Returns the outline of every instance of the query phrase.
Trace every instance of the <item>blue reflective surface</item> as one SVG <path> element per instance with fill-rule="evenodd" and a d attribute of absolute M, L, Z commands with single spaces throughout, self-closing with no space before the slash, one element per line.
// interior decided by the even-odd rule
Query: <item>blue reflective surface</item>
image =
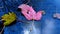
<path fill-rule="evenodd" d="M 53 15 L 54 13 L 60 13 L 60 7 L 59 6 L 60 6 L 60 0 L 31 0 L 30 3 L 28 5 L 32 6 L 36 12 L 40 10 L 44 10 L 46 13 L 45 15 L 43 15 L 42 19 L 40 21 L 34 21 L 34 24 L 35 24 L 35 30 L 33 29 L 35 32 L 37 32 L 37 34 L 60 34 L 60 19 L 55 18 L 57 19 L 53 18 Z M 29 24 L 26 23 L 19 22 L 18 21 L 15 24 L 11 25 L 11 26 L 5 27 L 5 29 L 4 29 L 4 34 L 28 34 L 28 33 L 26 33 L 27 31 L 24 32 L 25 29 L 28 30 L 29 28 L 28 28 L 28 25 L 30 26 L 29 24 L 32 23 L 33 21 L 29 21 L 25 17 L 21 15 L 21 13 L 17 11 L 17 8 L 20 5 L 27 2 L 27 1 L 24 0 L 5 0 L 6 5 L 3 3 L 2 0 L 0 0 L 0 18 L 4 14 L 9 12 L 13 12 L 16 13 L 18 19 L 29 22 Z M 30 34 L 36 34 L 36 33 L 32 33 L 32 32 Z M 1 8 L 1 7 L 3 7 Z M 24 2 L 25 1 L 25 2 Z M 6 5 L 7 5 L 7 6 Z M 27 28 L 26 27 L 27 27 Z M 28 28 L 28 29 L 27 29 Z M 35 31 L 36 30 L 36 31 Z"/>

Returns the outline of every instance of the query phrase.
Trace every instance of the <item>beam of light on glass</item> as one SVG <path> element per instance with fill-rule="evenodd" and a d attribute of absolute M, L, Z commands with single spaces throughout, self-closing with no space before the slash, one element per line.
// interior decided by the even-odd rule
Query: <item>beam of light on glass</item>
<path fill-rule="evenodd" d="M 27 29 L 26 27 L 23 32 L 25 34 L 40 34 L 40 30 L 34 26 L 37 26 L 33 23 L 30 23 L 28 27 L 27 25 Z M 33 24 L 33 25 L 32 26 L 32 24 Z"/>

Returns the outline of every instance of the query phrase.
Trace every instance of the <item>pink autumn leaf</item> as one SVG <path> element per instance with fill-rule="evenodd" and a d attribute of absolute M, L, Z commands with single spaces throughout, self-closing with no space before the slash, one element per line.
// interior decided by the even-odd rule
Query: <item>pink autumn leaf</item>
<path fill-rule="evenodd" d="M 32 20 L 40 20 L 42 16 L 42 11 L 38 11 L 37 14 L 35 10 L 34 12 L 34 10 L 31 6 L 24 4 L 21 5 L 17 8 L 21 8 L 23 10 L 21 11 L 22 13 L 26 18 L 26 19 L 30 20 L 34 19 Z"/>

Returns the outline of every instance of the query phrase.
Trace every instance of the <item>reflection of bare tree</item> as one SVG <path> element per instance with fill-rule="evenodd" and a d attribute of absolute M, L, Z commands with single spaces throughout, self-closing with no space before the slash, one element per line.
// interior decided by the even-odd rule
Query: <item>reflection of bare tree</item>
<path fill-rule="evenodd" d="M 4 8 L 2 7 L 0 7 L 0 8 Z"/>

